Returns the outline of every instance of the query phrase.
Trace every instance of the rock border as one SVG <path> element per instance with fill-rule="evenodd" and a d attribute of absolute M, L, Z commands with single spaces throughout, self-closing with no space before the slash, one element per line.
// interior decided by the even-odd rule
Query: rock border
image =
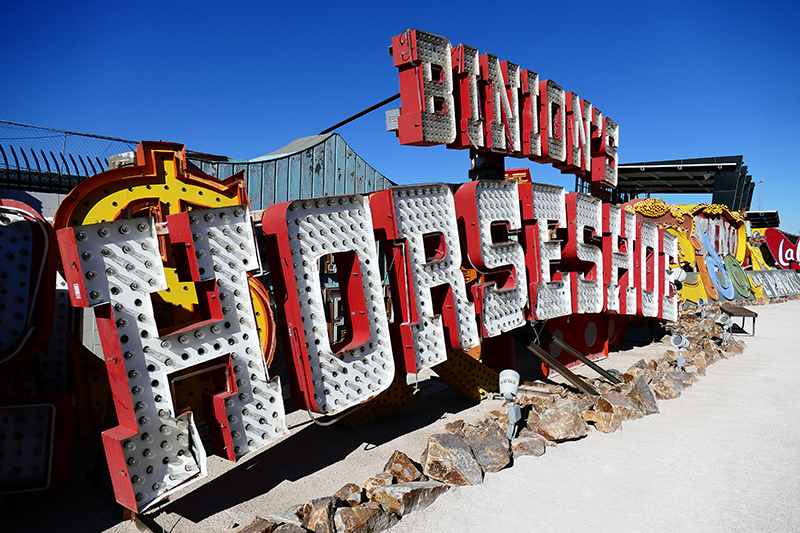
<path fill-rule="evenodd" d="M 587 437 L 590 425 L 600 432 L 609 433 L 622 429 L 622 423 L 658 413 L 658 401 L 676 398 L 706 373 L 706 368 L 713 363 L 742 353 L 747 345 L 741 340 L 722 343 L 723 329 L 714 322 L 720 314 L 719 304 L 711 303 L 703 307 L 706 316 L 698 317 L 697 308 L 684 309 L 678 322 L 667 325 L 667 331 L 683 335 L 691 344 L 682 354 L 683 368 L 679 368 L 679 353 L 674 349 L 667 349 L 661 357 L 647 361 L 642 358 L 621 374 L 613 369 L 609 371 L 625 380 L 617 385 L 601 378 L 588 380 L 601 395 L 591 396 L 566 386 L 534 382 L 522 383 L 514 403 L 520 406 L 523 414 L 519 435 L 510 441 L 507 436 L 508 414 L 498 410 L 488 412 L 484 418 L 471 424 L 458 420 L 446 423 L 445 432 L 432 435 L 418 463 L 399 450 L 394 450 L 383 471 L 365 480 L 362 487 L 349 482 L 332 496 L 317 499 L 256 520 L 236 533 L 377 533 L 389 529 L 409 513 L 428 507 L 441 495 L 455 487 L 482 483 L 485 475 L 511 467 L 522 456 L 542 456 L 548 447 Z"/>

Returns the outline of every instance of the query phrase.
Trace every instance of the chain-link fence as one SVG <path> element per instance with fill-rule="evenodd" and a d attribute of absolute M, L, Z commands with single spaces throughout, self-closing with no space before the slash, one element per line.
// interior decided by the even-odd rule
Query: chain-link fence
<path fill-rule="evenodd" d="M 114 138 L 27 125 L 0 120 L 0 188 L 42 192 L 65 193 L 87 178 L 108 169 L 108 156 L 136 150 L 137 142 Z"/>

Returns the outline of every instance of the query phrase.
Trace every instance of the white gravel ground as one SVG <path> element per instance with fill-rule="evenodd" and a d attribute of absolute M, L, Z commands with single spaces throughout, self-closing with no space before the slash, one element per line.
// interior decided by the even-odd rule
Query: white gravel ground
<path fill-rule="evenodd" d="M 661 413 L 625 423 L 622 431 L 611 434 L 592 432 L 586 439 L 549 448 L 542 458 L 523 458 L 512 468 L 486 477 L 484 485 L 457 489 L 438 499 L 430 508 L 404 517 L 392 533 L 418 532 L 610 532 L 629 531 L 668 532 L 800 531 L 800 300 L 752 308 L 758 312 L 756 338 L 745 338 L 749 348 L 740 356 L 711 365 L 706 376 L 678 399 L 658 402 Z M 638 358 L 628 353 L 614 354 L 601 365 L 624 367 Z"/>

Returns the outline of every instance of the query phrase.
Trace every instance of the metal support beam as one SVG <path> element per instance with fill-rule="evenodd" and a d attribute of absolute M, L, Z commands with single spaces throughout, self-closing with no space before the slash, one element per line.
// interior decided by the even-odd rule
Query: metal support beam
<path fill-rule="evenodd" d="M 515 330 L 510 332 L 518 342 L 526 346 L 526 348 L 540 359 L 556 370 L 566 379 L 576 387 L 586 393 L 595 396 L 600 396 L 600 393 L 589 384 L 582 380 L 554 357 L 528 338 L 524 333 Z"/>
<path fill-rule="evenodd" d="M 575 349 L 545 330 L 542 333 L 546 338 L 560 347 L 567 352 L 581 361 L 593 370 L 616 385 L 622 382 L 620 380 L 595 363 Z"/>
<path fill-rule="evenodd" d="M 350 117 L 320 132 L 320 135 L 328 133 L 335 130 L 340 127 L 350 122 L 395 100 L 401 97 L 399 92 L 397 94 L 382 101 Z"/>

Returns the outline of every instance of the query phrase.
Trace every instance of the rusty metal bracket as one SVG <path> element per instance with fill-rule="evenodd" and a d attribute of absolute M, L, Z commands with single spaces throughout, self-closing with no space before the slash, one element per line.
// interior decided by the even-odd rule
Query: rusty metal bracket
<path fill-rule="evenodd" d="M 509 332 L 517 341 L 526 346 L 526 348 L 540 359 L 556 370 L 566 379 L 576 387 L 584 392 L 594 396 L 600 396 L 600 393 L 589 384 L 581 379 L 555 358 L 534 342 L 523 332 L 519 329 Z"/>
<path fill-rule="evenodd" d="M 614 384 L 619 384 L 621 381 L 581 353 L 560 339 L 554 336 L 548 331 L 544 330 L 542 333 L 544 337 L 578 359 L 590 368 Z"/>

